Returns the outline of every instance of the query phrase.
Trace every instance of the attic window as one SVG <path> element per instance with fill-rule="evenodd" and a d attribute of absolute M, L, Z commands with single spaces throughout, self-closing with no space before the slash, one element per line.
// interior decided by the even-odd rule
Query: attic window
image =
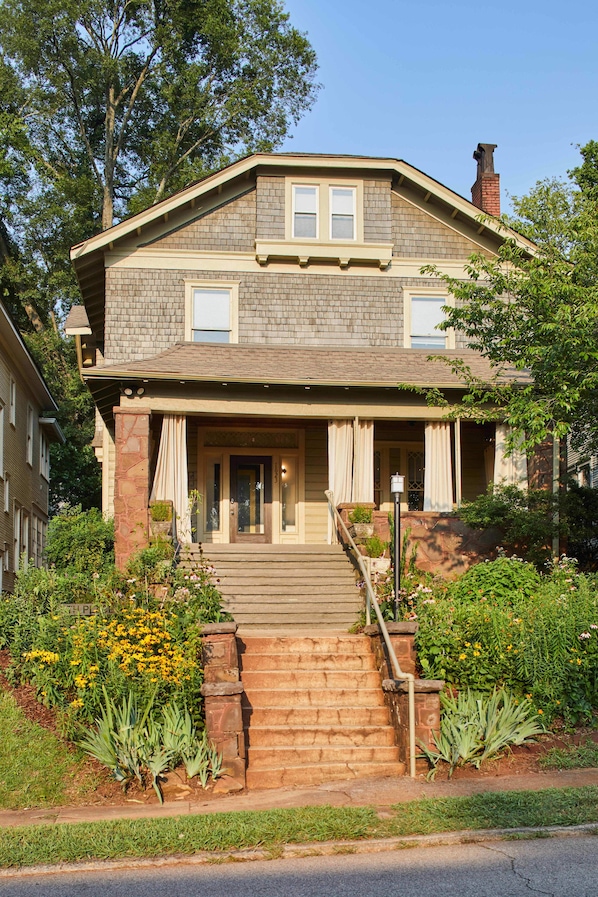
<path fill-rule="evenodd" d="M 445 320 L 445 314 L 442 310 L 444 306 L 451 304 L 451 298 L 445 294 L 426 290 L 421 292 L 417 291 L 411 292 L 405 290 L 405 339 L 404 346 L 422 350 L 435 350 L 452 349 L 455 345 L 454 334 L 452 330 L 439 330 L 438 326 Z"/>
<path fill-rule="evenodd" d="M 331 214 L 330 225 L 330 237 L 334 240 L 355 240 L 355 188 L 349 187 L 330 187 L 330 210 Z"/>

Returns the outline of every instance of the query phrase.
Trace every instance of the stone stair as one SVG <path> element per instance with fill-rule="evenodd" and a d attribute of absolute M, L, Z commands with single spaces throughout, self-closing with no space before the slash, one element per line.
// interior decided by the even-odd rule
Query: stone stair
<path fill-rule="evenodd" d="M 203 558 L 213 564 L 225 607 L 242 629 L 263 629 L 271 627 L 288 630 L 308 627 L 348 629 L 355 623 L 362 606 L 362 601 L 353 566 L 340 545 L 272 545 L 252 544 L 247 546 L 203 544 Z M 200 546 L 193 546 L 186 550 L 181 559 L 181 564 L 190 564 L 200 559 Z"/>
<path fill-rule="evenodd" d="M 356 777 L 403 775 L 406 767 L 399 760 L 394 733 L 384 701 L 380 677 L 367 637 L 345 633 L 312 634 L 305 632 L 291 636 L 271 632 L 247 632 L 245 628 L 238 636 L 243 694 L 243 713 L 248 749 L 247 784 L 248 788 L 272 788 L 291 785 L 310 785 Z"/>

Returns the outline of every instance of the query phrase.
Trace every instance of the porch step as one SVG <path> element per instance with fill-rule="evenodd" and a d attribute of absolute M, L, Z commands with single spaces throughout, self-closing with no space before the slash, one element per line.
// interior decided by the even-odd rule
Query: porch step
<path fill-rule="evenodd" d="M 286 785 L 309 785 L 355 777 L 403 775 L 406 767 L 399 761 L 394 730 L 390 725 L 380 680 L 367 637 L 345 633 L 315 634 L 311 631 L 291 636 L 243 633 L 238 639 L 243 695 L 243 713 L 248 749 L 247 783 L 249 788 L 268 788 Z"/>
<path fill-rule="evenodd" d="M 221 592 L 224 606 L 243 630 L 277 627 L 287 630 L 317 625 L 319 629 L 348 629 L 355 623 L 362 606 L 361 594 L 357 587 L 355 569 L 339 545 L 269 545 L 256 543 L 251 545 L 230 545 L 204 544 L 202 557 L 214 566 L 216 584 Z M 191 546 L 181 558 L 181 564 L 191 564 L 200 558 L 200 546 Z"/>

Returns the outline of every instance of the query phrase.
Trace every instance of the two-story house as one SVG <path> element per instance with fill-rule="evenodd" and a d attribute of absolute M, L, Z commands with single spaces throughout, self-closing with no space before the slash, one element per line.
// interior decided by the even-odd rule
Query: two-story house
<path fill-rule="evenodd" d="M 101 418 L 96 443 L 103 470 L 103 509 L 115 515 L 117 560 L 121 563 L 147 539 L 149 498 L 173 498 L 180 540 L 210 543 L 318 544 L 333 538 L 325 490 L 332 489 L 337 503 L 369 503 L 384 515 L 391 506 L 390 473 L 399 472 L 407 478 L 401 508 L 420 529 L 432 531 L 442 516 L 482 492 L 493 479 L 521 479 L 525 472 L 504 456 L 504 427 L 445 419 L 446 410 L 429 406 L 423 396 L 406 387 L 437 387 L 456 401 L 463 388 L 449 366 L 429 356 L 463 357 L 481 377 L 490 373 L 486 362 L 466 348 L 459 334 L 436 329 L 451 298 L 439 281 L 420 272 L 430 262 L 454 276 L 464 276 L 464 265 L 472 252 L 493 255 L 508 236 L 533 251 L 530 243 L 499 225 L 498 175 L 493 172 L 493 145 L 481 144 L 476 152 L 478 170 L 471 203 L 407 163 L 394 159 L 292 154 L 248 156 L 72 249 L 86 312 L 77 309 L 68 331 L 76 334 L 83 376 L 92 392 Z M 203 496 L 197 512 L 190 520 L 188 495 L 194 489 Z"/>
<path fill-rule="evenodd" d="M 50 466 L 50 444 L 55 441 L 64 442 L 64 437 L 55 417 L 57 406 L 23 340 L 3 306 L 0 302 L 0 590 L 12 591 L 16 573 L 22 560 L 42 566 L 48 517 Z"/>

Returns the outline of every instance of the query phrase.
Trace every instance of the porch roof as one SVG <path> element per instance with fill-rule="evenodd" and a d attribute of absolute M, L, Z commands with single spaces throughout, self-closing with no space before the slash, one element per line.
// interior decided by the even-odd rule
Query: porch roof
<path fill-rule="evenodd" d="M 496 377 L 501 382 L 527 382 L 527 375 L 512 368 L 498 370 L 476 352 L 466 350 L 436 353 L 445 360 L 431 360 L 430 350 L 394 349 L 378 347 L 347 347 L 204 343 L 182 342 L 157 355 L 146 359 L 96 368 L 84 375 L 88 379 L 124 379 L 171 380 L 184 379 L 189 381 L 330 386 L 386 387 L 403 385 L 455 389 L 463 388 L 463 382 L 451 368 L 451 363 L 462 361 L 469 367 L 473 376 L 489 382 Z"/>

